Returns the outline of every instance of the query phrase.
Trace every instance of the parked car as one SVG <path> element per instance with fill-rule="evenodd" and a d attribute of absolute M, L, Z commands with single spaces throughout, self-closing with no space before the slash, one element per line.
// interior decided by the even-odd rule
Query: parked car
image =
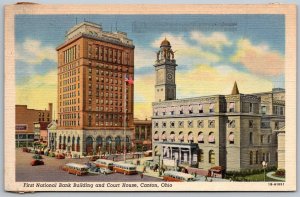
<path fill-rule="evenodd" d="M 42 160 L 34 159 L 30 164 L 32 165 L 30 166 L 43 165 L 44 165 L 44 162 Z"/>
<path fill-rule="evenodd" d="M 93 166 L 89 168 L 88 172 L 92 174 L 100 174 L 100 168 Z"/>
<path fill-rule="evenodd" d="M 36 159 L 43 159 L 41 155 L 37 154 L 36 154 L 31 158 Z"/>
<path fill-rule="evenodd" d="M 89 161 L 95 161 L 101 158 L 98 156 L 93 156 L 89 158 Z"/>
<path fill-rule="evenodd" d="M 65 159 L 65 156 L 62 154 L 57 154 L 56 157 L 58 159 Z"/>
<path fill-rule="evenodd" d="M 114 172 L 107 168 L 99 168 L 100 173 L 103 174 L 110 174 Z"/>
<path fill-rule="evenodd" d="M 48 156 L 49 154 L 48 150 L 47 152 L 46 150 L 44 153 L 45 156 Z"/>
<path fill-rule="evenodd" d="M 23 147 L 22 150 L 24 152 L 28 152 L 28 148 L 27 147 Z"/>

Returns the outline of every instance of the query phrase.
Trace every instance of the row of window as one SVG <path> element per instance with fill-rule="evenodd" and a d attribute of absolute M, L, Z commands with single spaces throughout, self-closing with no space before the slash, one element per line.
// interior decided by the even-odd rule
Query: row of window
<path fill-rule="evenodd" d="M 175 121 L 170 121 L 168 126 L 167 121 L 162 121 L 161 124 L 161 128 L 167 128 L 167 127 L 171 128 L 175 128 Z M 197 120 L 197 124 L 196 122 L 198 128 L 204 128 L 205 126 L 205 121 L 203 120 Z M 207 127 L 210 128 L 215 128 L 215 120 L 208 120 L 207 123 Z M 230 128 L 235 128 L 235 120 L 229 120 L 227 125 L 229 129 Z M 189 128 L 193 128 L 194 126 L 194 122 L 196 121 L 190 120 L 189 120 L 185 122 L 187 122 L 187 127 Z M 184 122 L 186 121 L 178 121 L 177 123 L 177 127 L 180 128 L 184 128 Z M 253 120 L 249 120 L 249 128 L 253 128 L 254 127 L 254 123 Z M 160 128 L 159 123 L 158 121 L 154 121 L 153 124 L 154 124 L 154 128 Z"/>
<path fill-rule="evenodd" d="M 74 69 L 76 66 L 79 66 L 79 61 L 76 61 L 76 62 L 68 64 L 68 65 L 63 66 L 59 68 L 59 72 L 62 73 L 64 72 L 63 77 L 65 78 L 71 76 L 70 70 Z M 78 69 L 78 74 L 80 71 L 78 67 Z M 60 74 L 60 78 L 61 80 L 61 76 Z"/>
<path fill-rule="evenodd" d="M 121 50 L 115 49 L 109 47 L 98 45 L 93 45 L 89 44 L 88 47 L 88 58 L 91 58 L 96 59 L 101 61 L 105 61 L 115 63 L 128 65 L 129 63 L 129 56 L 127 52 L 126 53 Z M 123 61 L 122 60 L 123 56 L 125 57 Z"/>
<path fill-rule="evenodd" d="M 76 59 L 78 59 L 76 58 L 80 55 L 77 54 L 77 47 L 76 45 L 64 51 L 64 64 L 68 63 Z M 79 48 L 79 45 L 78 46 Z M 79 52 L 79 49 L 78 50 Z"/>
<path fill-rule="evenodd" d="M 269 135 L 260 135 L 260 144 L 262 144 L 269 143 L 267 144 L 272 143 L 272 136 L 271 134 Z M 251 131 L 249 134 L 249 143 L 252 144 L 253 144 L 253 134 Z"/>
<path fill-rule="evenodd" d="M 200 143 L 205 143 L 205 135 L 202 131 L 198 132 L 197 136 L 192 133 L 194 132 L 189 132 L 188 135 L 184 135 L 182 131 L 181 132 L 180 131 L 178 136 L 175 135 L 175 132 L 171 131 L 169 136 L 168 134 L 168 137 L 165 131 L 160 135 L 159 135 L 158 131 L 156 131 L 153 136 L 153 140 L 156 141 L 160 141 L 158 140 L 165 141 L 175 142 L 176 138 L 178 142 L 184 142 L 185 140 L 189 143 L 197 142 Z M 210 132 L 207 137 L 207 142 L 210 143 L 214 144 L 215 142 L 215 136 L 214 132 Z M 227 138 L 229 143 L 230 144 L 234 144 L 235 136 L 234 137 L 234 132 L 230 132 Z"/>

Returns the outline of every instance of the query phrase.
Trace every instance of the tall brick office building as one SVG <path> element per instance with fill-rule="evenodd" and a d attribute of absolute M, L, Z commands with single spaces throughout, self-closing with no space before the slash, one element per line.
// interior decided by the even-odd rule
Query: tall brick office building
<path fill-rule="evenodd" d="M 122 151 L 124 146 L 124 141 L 126 141 L 126 148 L 128 152 L 132 147 L 131 141 L 133 132 L 133 85 L 125 84 L 125 75 L 134 79 L 134 47 L 133 43 L 124 32 L 107 32 L 103 31 L 101 25 L 89 22 L 83 22 L 74 26 L 66 33 L 66 37 L 64 43 L 57 47 L 58 57 L 58 121 L 56 137 L 57 145 L 56 149 L 79 154 L 85 153 L 89 154 L 93 153 Z"/>

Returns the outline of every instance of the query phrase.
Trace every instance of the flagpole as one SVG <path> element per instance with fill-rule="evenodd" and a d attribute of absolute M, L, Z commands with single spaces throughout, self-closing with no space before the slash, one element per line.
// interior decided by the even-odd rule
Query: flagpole
<path fill-rule="evenodd" d="M 126 85 L 127 81 L 125 80 L 124 81 L 124 113 L 125 111 L 124 116 L 123 128 L 124 126 L 123 130 L 124 129 L 123 133 L 124 131 L 123 135 L 124 133 L 124 151 L 123 149 L 124 155 L 124 162 L 126 162 L 126 142 L 127 144 L 126 139 L 126 113 L 127 115 L 126 110 Z M 126 79 L 126 75 L 125 73 L 125 77 L 124 79 Z"/>

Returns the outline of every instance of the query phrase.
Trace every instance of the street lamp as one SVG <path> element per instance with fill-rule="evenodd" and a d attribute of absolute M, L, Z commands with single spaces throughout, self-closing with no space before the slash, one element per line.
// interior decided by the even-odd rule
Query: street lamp
<path fill-rule="evenodd" d="M 268 163 L 265 161 L 263 161 L 262 164 L 262 166 L 264 170 L 264 183 L 266 180 L 266 170 Z"/>

